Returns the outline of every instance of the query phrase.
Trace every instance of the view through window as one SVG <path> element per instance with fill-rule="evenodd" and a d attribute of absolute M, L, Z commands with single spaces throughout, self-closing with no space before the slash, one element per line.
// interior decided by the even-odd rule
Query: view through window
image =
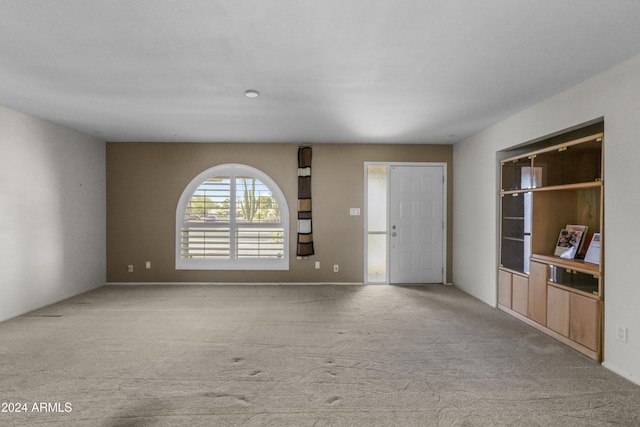
<path fill-rule="evenodd" d="M 287 206 L 283 196 L 276 184 L 261 172 L 243 165 L 228 165 L 210 169 L 205 180 L 193 182 L 184 192 L 178 214 L 178 245 L 177 268 L 218 269 L 226 268 L 243 269 L 280 269 L 288 267 L 287 247 L 288 221 L 284 220 L 281 206 Z"/>

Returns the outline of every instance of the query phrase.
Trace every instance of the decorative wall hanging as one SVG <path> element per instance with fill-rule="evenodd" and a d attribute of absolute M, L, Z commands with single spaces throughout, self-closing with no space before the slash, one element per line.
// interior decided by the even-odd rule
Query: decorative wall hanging
<path fill-rule="evenodd" d="M 298 229 L 296 254 L 298 258 L 307 258 L 314 255 L 314 250 L 312 228 L 311 187 L 311 168 L 312 150 L 310 146 L 300 146 L 298 152 Z"/>

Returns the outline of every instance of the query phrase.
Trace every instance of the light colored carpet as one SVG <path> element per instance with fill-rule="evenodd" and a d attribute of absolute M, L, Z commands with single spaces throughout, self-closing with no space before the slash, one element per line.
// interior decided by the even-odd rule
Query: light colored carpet
<path fill-rule="evenodd" d="M 0 426 L 301 426 L 640 426 L 640 388 L 548 337 L 452 287 L 435 285 L 409 287 L 381 286 L 178 286 L 104 287 L 0 324 L 0 401 L 28 403 L 27 413 L 0 413 Z M 32 412 L 34 402 L 59 403 L 62 411 L 69 402 L 71 412 Z"/>

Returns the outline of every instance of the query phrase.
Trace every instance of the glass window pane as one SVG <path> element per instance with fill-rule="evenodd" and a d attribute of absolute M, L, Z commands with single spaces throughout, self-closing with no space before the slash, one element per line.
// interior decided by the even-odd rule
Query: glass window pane
<path fill-rule="evenodd" d="M 386 271 L 387 261 L 386 257 L 387 251 L 387 238 L 386 234 L 368 234 L 368 283 L 382 283 L 386 282 Z"/>
<path fill-rule="evenodd" d="M 176 268 L 201 270 L 234 269 L 245 268 L 251 270 L 263 269 L 267 270 L 280 269 L 288 269 L 289 261 L 288 229 L 289 224 L 285 198 L 275 182 L 258 170 L 244 165 L 219 165 L 202 173 L 190 183 L 181 196 L 176 226 L 179 242 L 176 248 Z"/>
<path fill-rule="evenodd" d="M 514 161 L 507 162 L 502 164 L 502 183 L 501 187 L 503 191 L 526 189 L 531 188 L 532 185 L 530 172 L 531 168 L 531 160 L 525 157 Z"/>
<path fill-rule="evenodd" d="M 515 194 L 502 196 L 502 233 L 501 264 L 502 266 L 513 270 L 523 272 L 525 269 L 525 217 L 525 199 L 522 194 Z"/>
<path fill-rule="evenodd" d="M 280 223 L 280 214 L 278 205 L 271 191 L 264 183 L 253 177 L 240 176 L 236 178 L 236 221 L 239 223 Z"/>
<path fill-rule="evenodd" d="M 532 193 L 523 193 L 512 195 L 504 195 L 502 198 L 502 238 L 501 261 L 501 266 L 517 271 L 527 273 L 529 272 L 529 259 L 531 255 L 531 229 Z"/>
<path fill-rule="evenodd" d="M 599 279 L 596 275 L 584 273 L 569 269 L 557 266 L 550 266 L 550 271 L 549 273 L 550 281 L 566 286 L 586 292 L 598 295 L 599 291 Z"/>
<path fill-rule="evenodd" d="M 229 219 L 230 205 L 229 206 L 230 193 L 229 177 L 222 176 L 209 179 L 200 185 L 196 190 L 190 200 L 185 211 L 185 221 L 191 223 L 217 222 L 228 223 Z"/>
<path fill-rule="evenodd" d="M 561 149 L 547 152 L 536 155 L 533 161 L 534 165 L 542 171 L 539 182 L 537 184 L 538 187 L 559 185 L 589 182 L 593 182 L 601 178 L 602 140 L 595 140 L 578 144 Z"/>
<path fill-rule="evenodd" d="M 368 204 L 367 208 L 368 222 L 368 231 L 386 232 L 387 228 L 387 166 L 368 166 Z"/>

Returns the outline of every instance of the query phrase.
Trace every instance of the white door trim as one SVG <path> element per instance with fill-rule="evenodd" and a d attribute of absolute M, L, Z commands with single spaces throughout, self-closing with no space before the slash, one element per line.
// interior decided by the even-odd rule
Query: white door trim
<path fill-rule="evenodd" d="M 443 271 L 442 276 L 442 283 L 447 285 L 447 239 L 448 231 L 447 208 L 447 187 L 448 183 L 447 166 L 447 162 L 364 162 L 364 205 L 363 209 L 364 213 L 364 227 L 363 231 L 364 239 L 364 260 L 363 283 L 368 284 L 368 186 L 368 166 L 386 166 L 388 169 L 393 166 L 409 166 L 432 167 L 443 167 L 443 216 L 444 226 L 442 246 Z M 385 283 L 389 285 L 389 268 L 390 256 L 389 239 L 387 239 L 387 263 Z M 387 233 L 389 230 L 389 205 L 387 202 Z M 387 184 L 387 201 L 390 201 L 389 187 Z"/>

